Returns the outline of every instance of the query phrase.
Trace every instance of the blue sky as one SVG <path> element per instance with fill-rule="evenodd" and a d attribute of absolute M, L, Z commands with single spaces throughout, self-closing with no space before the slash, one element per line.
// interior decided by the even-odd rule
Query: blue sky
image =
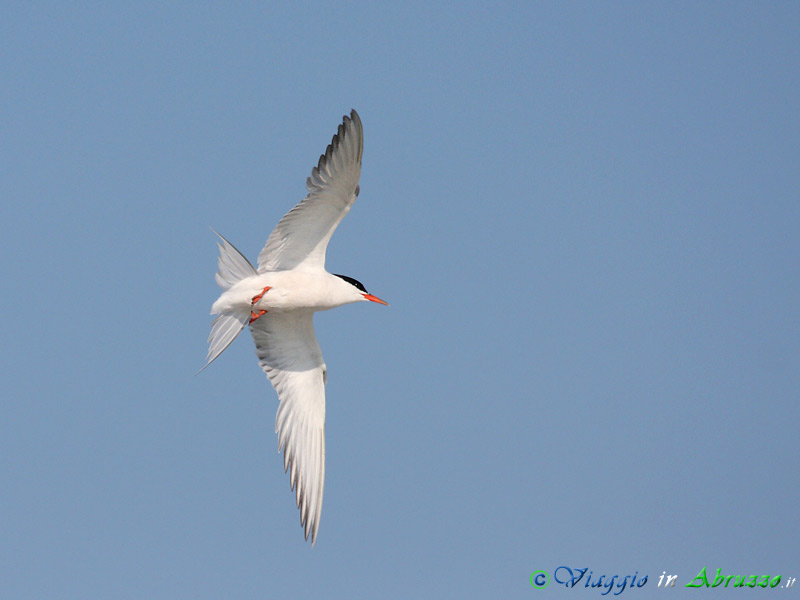
<path fill-rule="evenodd" d="M 0 21 L 0 165 L 4 336 L 0 396 L 0 589 L 7 598 L 344 598 L 596 596 L 599 590 L 532 589 L 530 573 L 566 565 L 608 574 L 649 576 L 648 584 L 623 595 L 651 598 L 664 570 L 685 586 L 699 571 L 799 576 L 800 419 L 800 7 L 794 2 L 544 3 L 310 3 L 304 6 L 244 3 L 3 3 Z M 361 196 L 328 247 L 328 270 L 356 277 L 392 306 L 353 305 L 317 315 L 316 328 L 329 370 L 325 501 L 316 548 L 305 542 L 273 431 L 277 398 L 255 361 L 251 339 L 244 335 L 201 375 L 211 304 L 217 296 L 215 227 L 253 261 L 274 225 L 305 194 L 304 180 L 350 107 L 358 110 L 366 129 Z"/>

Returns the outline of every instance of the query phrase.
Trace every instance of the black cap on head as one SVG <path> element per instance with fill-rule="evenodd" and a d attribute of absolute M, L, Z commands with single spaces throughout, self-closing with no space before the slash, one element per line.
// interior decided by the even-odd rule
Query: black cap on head
<path fill-rule="evenodd" d="M 357 280 L 351 277 L 339 274 L 334 275 L 346 281 L 355 287 L 359 290 L 364 293 L 368 293 L 364 286 Z"/>

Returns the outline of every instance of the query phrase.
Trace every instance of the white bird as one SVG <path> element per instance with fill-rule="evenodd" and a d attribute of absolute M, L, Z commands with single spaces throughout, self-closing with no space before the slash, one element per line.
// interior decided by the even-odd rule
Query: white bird
<path fill-rule="evenodd" d="M 296 490 L 296 499 L 307 540 L 310 534 L 314 546 L 319 528 L 325 473 L 325 389 L 327 370 L 313 327 L 313 313 L 350 303 L 364 301 L 388 304 L 379 298 L 368 293 L 362 284 L 351 277 L 330 274 L 324 268 L 326 249 L 331 236 L 358 197 L 363 145 L 363 128 L 358 115 L 354 109 L 345 118 L 307 181 L 308 195 L 282 218 L 271 234 L 259 255 L 257 269 L 232 245 L 220 235 L 217 283 L 224 291 L 212 306 L 211 313 L 216 315 L 211 329 L 206 367 L 228 347 L 244 327 L 249 324 L 260 364 L 276 391 L 279 399 L 276 421 L 279 447 L 284 453 L 284 467 L 290 474 L 291 489 Z"/>

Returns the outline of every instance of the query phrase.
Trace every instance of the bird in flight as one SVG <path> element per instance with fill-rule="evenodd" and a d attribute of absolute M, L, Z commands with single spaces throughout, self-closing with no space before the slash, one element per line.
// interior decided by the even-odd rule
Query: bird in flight
<path fill-rule="evenodd" d="M 246 325 L 250 327 L 260 365 L 277 393 L 279 401 L 276 420 L 279 447 L 284 453 L 284 468 L 289 473 L 306 539 L 310 536 L 314 546 L 318 532 L 323 496 L 325 465 L 325 389 L 327 370 L 313 327 L 313 313 L 355 302 L 370 301 L 386 305 L 384 301 L 368 292 L 362 284 L 350 276 L 329 274 L 325 269 L 325 254 L 330 237 L 358 197 L 363 147 L 363 128 L 358 114 L 353 110 L 345 116 L 331 142 L 306 181 L 308 195 L 282 218 L 270 235 L 259 255 L 257 269 L 220 234 L 217 283 L 223 291 L 212 307 L 211 314 L 216 315 L 211 328 L 206 367 L 228 347 Z"/>

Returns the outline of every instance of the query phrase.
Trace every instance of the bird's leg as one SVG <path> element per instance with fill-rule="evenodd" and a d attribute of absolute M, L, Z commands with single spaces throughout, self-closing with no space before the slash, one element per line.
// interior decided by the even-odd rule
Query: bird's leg
<path fill-rule="evenodd" d="M 251 303 L 251 307 L 255 305 L 263 296 L 270 288 L 270 286 L 265 286 L 261 292 L 252 298 Z M 267 310 L 259 310 L 258 312 L 252 311 L 250 317 L 249 324 L 251 324 L 264 314 L 266 314 Z"/>
<path fill-rule="evenodd" d="M 264 294 L 272 287 L 266 285 L 260 293 L 253 297 L 251 301 L 251 306 L 260 301 Z"/>

